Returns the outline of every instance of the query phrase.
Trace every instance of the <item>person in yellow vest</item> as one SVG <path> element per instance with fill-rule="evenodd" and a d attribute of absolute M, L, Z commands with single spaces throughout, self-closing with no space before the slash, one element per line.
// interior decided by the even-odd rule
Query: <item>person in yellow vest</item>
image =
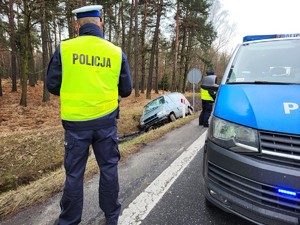
<path fill-rule="evenodd" d="M 202 88 L 201 87 L 200 92 L 202 103 L 202 110 L 199 117 L 199 126 L 209 127 L 209 118 L 211 114 L 213 108 L 213 104 L 215 100 L 216 96 L 216 91 L 212 90 L 209 90 Z M 213 71 L 209 71 L 208 73 L 207 71 L 207 76 L 214 75 L 214 73 Z"/>
<path fill-rule="evenodd" d="M 78 8 L 72 11 L 76 15 L 79 28 L 79 37 L 62 41 L 56 49 L 48 67 L 46 84 L 50 93 L 60 96 L 62 124 L 65 130 L 64 144 L 65 150 L 64 166 L 66 171 L 66 177 L 62 197 L 60 202 L 61 212 L 55 223 L 61 225 L 79 224 L 81 220 L 83 207 L 83 189 L 84 173 L 89 153 L 89 147 L 92 146 L 94 154 L 100 169 L 99 196 L 99 206 L 104 212 L 107 225 L 117 225 L 121 207 L 119 199 L 118 163 L 120 159 L 117 134 L 117 119 L 119 112 L 118 97 L 128 97 L 132 91 L 132 80 L 127 58 L 120 48 L 104 39 L 101 15 L 102 5 L 95 5 Z"/>

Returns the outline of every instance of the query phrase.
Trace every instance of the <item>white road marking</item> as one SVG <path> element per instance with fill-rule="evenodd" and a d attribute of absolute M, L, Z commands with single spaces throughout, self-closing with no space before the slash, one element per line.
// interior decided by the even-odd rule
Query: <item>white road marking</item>
<path fill-rule="evenodd" d="M 137 225 L 141 224 L 142 220 L 146 218 L 149 213 L 159 201 L 171 186 L 173 183 L 192 160 L 204 145 L 205 140 L 207 131 L 205 131 L 193 144 L 189 146 L 187 150 L 182 153 L 173 163 L 152 182 L 133 202 L 129 204 L 128 208 L 124 209 L 122 214 L 119 219 L 119 225 Z"/>

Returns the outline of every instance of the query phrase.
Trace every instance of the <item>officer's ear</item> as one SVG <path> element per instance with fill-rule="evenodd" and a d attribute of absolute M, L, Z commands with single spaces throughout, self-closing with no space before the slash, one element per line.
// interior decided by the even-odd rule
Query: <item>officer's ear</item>
<path fill-rule="evenodd" d="M 99 24 L 98 24 L 101 30 L 103 30 L 103 28 L 102 17 L 99 17 Z"/>
<path fill-rule="evenodd" d="M 80 28 L 80 26 L 79 22 L 75 22 L 75 30 L 78 32 Z"/>

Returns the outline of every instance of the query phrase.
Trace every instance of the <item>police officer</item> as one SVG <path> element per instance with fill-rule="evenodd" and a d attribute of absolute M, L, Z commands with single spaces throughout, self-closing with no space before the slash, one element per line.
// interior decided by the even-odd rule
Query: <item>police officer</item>
<path fill-rule="evenodd" d="M 203 88 L 200 89 L 202 104 L 202 109 L 201 113 L 199 117 L 199 126 L 209 127 L 209 118 L 211 114 L 213 108 L 213 104 L 215 100 L 216 96 L 216 91 L 212 90 L 208 90 Z M 208 75 L 206 76 L 214 75 L 214 71 L 210 71 L 206 73 Z"/>
<path fill-rule="evenodd" d="M 121 206 L 118 200 L 119 189 L 118 172 L 118 164 L 120 157 L 118 148 L 117 133 L 118 97 L 128 97 L 132 91 L 132 81 L 128 62 L 126 56 L 120 48 L 105 40 L 103 36 L 101 17 L 102 5 L 94 5 L 81 8 L 71 11 L 76 14 L 79 27 L 79 37 L 63 41 L 57 47 L 48 67 L 47 78 L 47 88 L 53 95 L 60 95 L 62 124 L 65 130 L 65 139 L 64 143 L 65 149 L 64 164 L 66 172 L 66 178 L 62 197 L 60 202 L 61 212 L 57 221 L 59 225 L 80 224 L 83 207 L 83 189 L 84 173 L 89 153 L 89 146 L 92 145 L 95 157 L 100 168 L 99 197 L 99 206 L 104 211 L 107 225 L 117 224 Z"/>

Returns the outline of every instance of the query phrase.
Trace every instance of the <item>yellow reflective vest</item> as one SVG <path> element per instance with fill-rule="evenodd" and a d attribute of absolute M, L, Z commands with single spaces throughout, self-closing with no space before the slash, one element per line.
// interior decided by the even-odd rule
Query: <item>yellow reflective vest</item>
<path fill-rule="evenodd" d="M 214 101 L 214 100 L 209 93 L 208 90 L 201 88 L 201 99 L 204 100 L 210 101 Z"/>
<path fill-rule="evenodd" d="M 120 48 L 101 38 L 93 36 L 78 36 L 80 37 L 61 42 L 62 76 L 62 82 L 60 91 L 61 111 L 61 117 L 63 120 L 74 121 L 84 121 L 98 118 L 110 113 L 118 107 L 118 85 L 122 59 L 122 52 Z"/>

